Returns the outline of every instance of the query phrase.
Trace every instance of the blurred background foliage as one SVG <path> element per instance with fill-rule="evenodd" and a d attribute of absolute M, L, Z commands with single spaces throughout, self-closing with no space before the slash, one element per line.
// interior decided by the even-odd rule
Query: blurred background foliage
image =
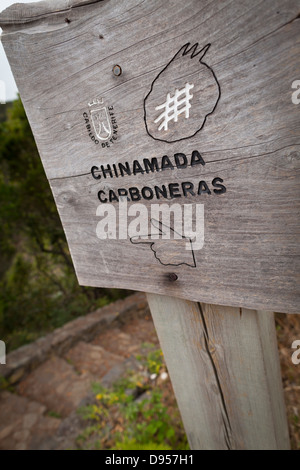
<path fill-rule="evenodd" d="M 126 296 L 129 292 L 110 289 L 87 288 L 79 286 L 76 277 L 63 230 L 50 189 L 21 100 L 0 106 L 0 337 L 5 340 L 9 351 L 34 340 L 38 337 L 62 325 L 66 322 L 119 298 Z"/>

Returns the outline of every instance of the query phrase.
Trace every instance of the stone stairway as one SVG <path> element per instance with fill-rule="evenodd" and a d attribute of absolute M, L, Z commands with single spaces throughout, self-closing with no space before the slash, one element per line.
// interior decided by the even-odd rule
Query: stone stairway
<path fill-rule="evenodd" d="M 6 366 L 0 365 L 0 373 L 13 388 L 13 391 L 0 391 L 0 450 L 43 450 L 75 448 L 75 440 L 84 425 L 76 411 L 78 407 L 88 403 L 92 400 L 91 386 L 93 382 L 100 382 L 105 386 L 109 386 L 124 374 L 126 370 L 139 367 L 135 357 L 142 349 L 144 343 L 151 343 L 159 347 L 158 341 L 144 294 L 135 294 L 123 300 L 112 304 L 68 324 L 45 337 L 8 355 Z"/>
<path fill-rule="evenodd" d="M 100 382 L 107 388 L 128 371 L 140 367 L 134 356 L 143 352 L 145 343 L 151 343 L 158 349 L 159 344 L 144 294 L 138 293 L 109 305 L 67 324 L 48 335 L 7 355 L 7 365 L 0 365 L 0 374 L 6 381 L 6 390 L 0 391 L 0 450 L 60 450 L 76 448 L 76 439 L 86 426 L 76 411 L 78 407 L 92 403 L 94 399 L 91 388 L 93 382 Z M 300 338 L 300 315 L 292 315 L 276 314 L 278 340 L 287 410 L 293 449 L 300 449 L 300 428 L 299 424 L 300 410 L 300 397 L 299 366 L 291 363 L 291 345 L 294 339 Z"/>

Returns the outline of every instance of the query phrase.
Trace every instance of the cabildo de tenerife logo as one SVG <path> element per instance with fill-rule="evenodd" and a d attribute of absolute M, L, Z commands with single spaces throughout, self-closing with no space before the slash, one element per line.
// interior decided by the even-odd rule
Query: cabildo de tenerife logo
<path fill-rule="evenodd" d="M 117 122 L 114 111 L 114 106 L 110 105 L 104 105 L 104 98 L 96 98 L 88 103 L 88 111 L 83 113 L 83 117 L 85 121 L 87 131 L 90 138 L 96 145 L 101 145 L 103 148 L 108 147 L 112 144 L 117 140 L 118 132 L 118 127 Z"/>

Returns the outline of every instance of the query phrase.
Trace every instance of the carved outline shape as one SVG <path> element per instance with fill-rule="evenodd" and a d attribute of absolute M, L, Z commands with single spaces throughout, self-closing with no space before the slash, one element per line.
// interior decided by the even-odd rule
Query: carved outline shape
<path fill-rule="evenodd" d="M 155 241 L 151 242 L 151 241 L 146 240 L 144 241 L 140 241 L 138 244 L 145 244 L 150 245 L 151 250 L 154 254 L 155 258 L 159 261 L 161 265 L 166 266 L 178 266 L 185 265 L 192 268 L 197 268 L 195 256 L 193 248 L 191 248 L 191 250 L 193 258 L 194 265 L 189 264 L 185 262 L 177 264 L 168 263 L 164 263 L 156 256 L 156 252 L 153 248 L 154 244 L 155 246 Z M 172 232 L 176 233 L 181 236 L 182 240 L 183 239 L 189 240 L 191 247 L 193 247 L 192 240 L 188 237 L 178 234 L 172 227 L 168 227 L 168 229 L 172 230 Z M 135 238 L 147 237 L 151 237 L 151 233 L 147 235 L 135 236 L 130 238 L 130 242 L 135 245 L 137 244 L 132 240 Z M 159 227 L 167 226 L 161 222 L 156 220 L 157 219 L 150 219 L 150 223 L 156 222 L 159 226 Z M 160 227 L 161 234 L 162 233 L 163 235 L 163 233 Z"/>
<path fill-rule="evenodd" d="M 203 57 L 204 57 L 211 46 L 211 43 L 209 43 L 200 50 L 201 51 L 196 52 L 199 45 L 198 42 L 189 48 L 191 43 L 189 42 L 182 46 L 179 50 L 170 61 L 161 71 L 152 82 L 151 87 L 149 92 L 144 99 L 144 119 L 146 130 L 148 134 L 152 139 L 163 142 L 169 143 L 173 143 L 192 138 L 199 132 L 202 130 L 206 122 L 208 116 L 214 113 L 215 110 L 221 97 L 221 90 L 219 82 L 213 70 L 207 63 L 202 61 Z M 149 96 L 153 90 L 154 84 L 161 75 L 169 66 L 180 54 L 182 51 L 182 56 L 188 55 L 192 50 L 191 59 L 201 54 L 199 62 L 207 67 L 212 73 L 214 77 L 218 87 L 219 94 L 214 107 L 212 111 L 206 115 L 202 124 L 202 125 L 193 135 L 179 139 L 171 141 L 154 137 L 153 137 L 148 128 L 147 121 L 146 102 Z"/>

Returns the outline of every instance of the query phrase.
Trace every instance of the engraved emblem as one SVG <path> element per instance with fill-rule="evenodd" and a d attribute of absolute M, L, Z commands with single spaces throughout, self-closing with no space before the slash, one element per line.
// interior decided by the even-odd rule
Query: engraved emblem
<path fill-rule="evenodd" d="M 110 121 L 106 107 L 102 107 L 99 109 L 92 109 L 91 112 L 91 118 L 94 129 L 96 135 L 101 141 L 105 141 L 110 139 L 112 135 L 112 130 L 111 126 Z"/>
<path fill-rule="evenodd" d="M 103 148 L 108 148 L 117 141 L 118 135 L 118 127 L 114 109 L 114 106 L 105 104 L 103 98 L 96 98 L 88 103 L 89 111 L 83 113 L 83 116 L 88 135 L 95 145 L 99 145 Z"/>

